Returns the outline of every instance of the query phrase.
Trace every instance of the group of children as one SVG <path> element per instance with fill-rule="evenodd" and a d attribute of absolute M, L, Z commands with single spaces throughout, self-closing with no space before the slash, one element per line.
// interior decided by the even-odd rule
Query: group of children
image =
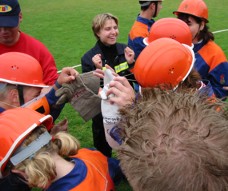
<path fill-rule="evenodd" d="M 34 187 L 46 190 L 83 190 L 110 191 L 115 190 L 115 185 L 125 176 L 135 191 L 164 190 L 227 190 L 228 186 L 228 151 L 228 130 L 227 105 L 220 98 L 227 97 L 228 75 L 228 63 L 225 55 L 219 46 L 215 44 L 213 35 L 208 29 L 208 10 L 204 0 L 183 0 L 175 14 L 179 18 L 164 18 L 155 22 L 153 18 L 157 16 L 162 7 L 162 1 L 139 1 L 141 11 L 129 34 L 128 46 L 117 42 L 118 32 L 118 19 L 110 13 L 100 14 L 95 17 L 92 24 L 92 29 L 97 41 L 96 45 L 81 58 L 83 75 L 69 67 L 64 68 L 51 88 L 47 92 L 42 94 L 42 89 L 47 86 L 43 81 L 43 73 L 40 63 L 34 58 L 25 53 L 13 52 L 5 53 L 0 55 L 0 157 L 0 190 L 29 190 Z M 58 116 L 66 101 L 74 105 L 76 110 L 83 110 L 82 114 L 87 120 L 92 118 L 94 145 L 97 149 L 81 149 L 79 141 L 68 133 L 61 130 L 54 131 L 55 126 L 54 121 Z M 109 111 L 113 112 L 113 116 L 101 112 L 100 108 L 105 99 Z M 111 158 L 112 142 L 116 142 L 117 159 Z M 83 113 L 93 103 L 96 107 L 96 113 Z M 108 68 L 112 73 L 104 72 L 103 68 Z M 101 85 L 101 99 L 97 96 Z M 114 126 L 107 131 L 107 123 Z"/>

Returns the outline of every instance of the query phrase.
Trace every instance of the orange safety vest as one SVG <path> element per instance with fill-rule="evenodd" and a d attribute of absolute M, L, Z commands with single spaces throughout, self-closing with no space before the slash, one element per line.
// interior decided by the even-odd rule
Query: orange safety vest
<path fill-rule="evenodd" d="M 80 149 L 76 155 L 70 157 L 73 158 L 78 158 L 82 160 L 85 164 L 87 168 L 87 174 L 85 179 L 78 185 L 74 188 L 69 191 L 113 191 L 115 190 L 113 181 L 110 176 L 109 173 L 107 157 L 98 151 L 94 150 L 84 149 Z"/>

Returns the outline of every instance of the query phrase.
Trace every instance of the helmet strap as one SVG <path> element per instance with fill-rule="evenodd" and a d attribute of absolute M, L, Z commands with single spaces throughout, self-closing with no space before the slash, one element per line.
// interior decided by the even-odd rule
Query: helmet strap
<path fill-rule="evenodd" d="M 23 86 L 21 85 L 17 85 L 17 88 L 19 96 L 20 106 L 24 105 L 24 99 L 23 90 Z"/>
<path fill-rule="evenodd" d="M 153 17 L 153 18 L 157 16 L 158 3 L 158 1 L 156 1 L 154 2 L 155 6 L 155 11 Z"/>

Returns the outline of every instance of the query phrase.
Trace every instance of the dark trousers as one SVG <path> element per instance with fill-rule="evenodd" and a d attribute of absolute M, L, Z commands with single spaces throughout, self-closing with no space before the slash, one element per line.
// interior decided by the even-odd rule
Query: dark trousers
<path fill-rule="evenodd" d="M 103 123 L 103 118 L 101 113 L 97 115 L 92 119 L 92 128 L 93 138 L 94 146 L 95 148 L 106 156 L 109 157 L 111 157 L 112 153 L 112 149 L 107 142 L 105 136 L 104 128 Z"/>

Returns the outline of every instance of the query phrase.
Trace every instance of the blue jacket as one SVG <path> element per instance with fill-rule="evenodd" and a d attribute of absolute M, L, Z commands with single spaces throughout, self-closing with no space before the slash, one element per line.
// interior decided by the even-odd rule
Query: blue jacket
<path fill-rule="evenodd" d="M 57 107 L 56 102 L 58 101 L 59 97 L 55 96 L 55 92 L 54 88 L 52 88 L 49 93 L 46 94 L 46 97 L 50 107 L 50 114 L 53 118 L 54 121 L 58 118 L 65 104 L 59 105 Z"/>
<path fill-rule="evenodd" d="M 153 25 L 155 21 L 153 19 L 149 20 L 138 16 L 131 29 L 128 36 L 128 46 L 132 49 L 134 50 L 135 54 L 135 58 L 137 58 L 141 52 L 146 46 L 143 41 L 144 38 L 147 37 L 148 37 L 151 26 Z"/>
<path fill-rule="evenodd" d="M 228 91 L 223 89 L 224 86 L 228 86 L 228 63 L 225 55 L 221 48 L 213 41 L 209 41 L 206 45 L 203 41 L 199 43 L 194 45 L 194 49 L 196 59 L 194 67 L 200 74 L 202 78 L 202 79 L 209 80 L 211 84 L 216 97 L 221 98 L 222 98 L 228 95 Z"/>

